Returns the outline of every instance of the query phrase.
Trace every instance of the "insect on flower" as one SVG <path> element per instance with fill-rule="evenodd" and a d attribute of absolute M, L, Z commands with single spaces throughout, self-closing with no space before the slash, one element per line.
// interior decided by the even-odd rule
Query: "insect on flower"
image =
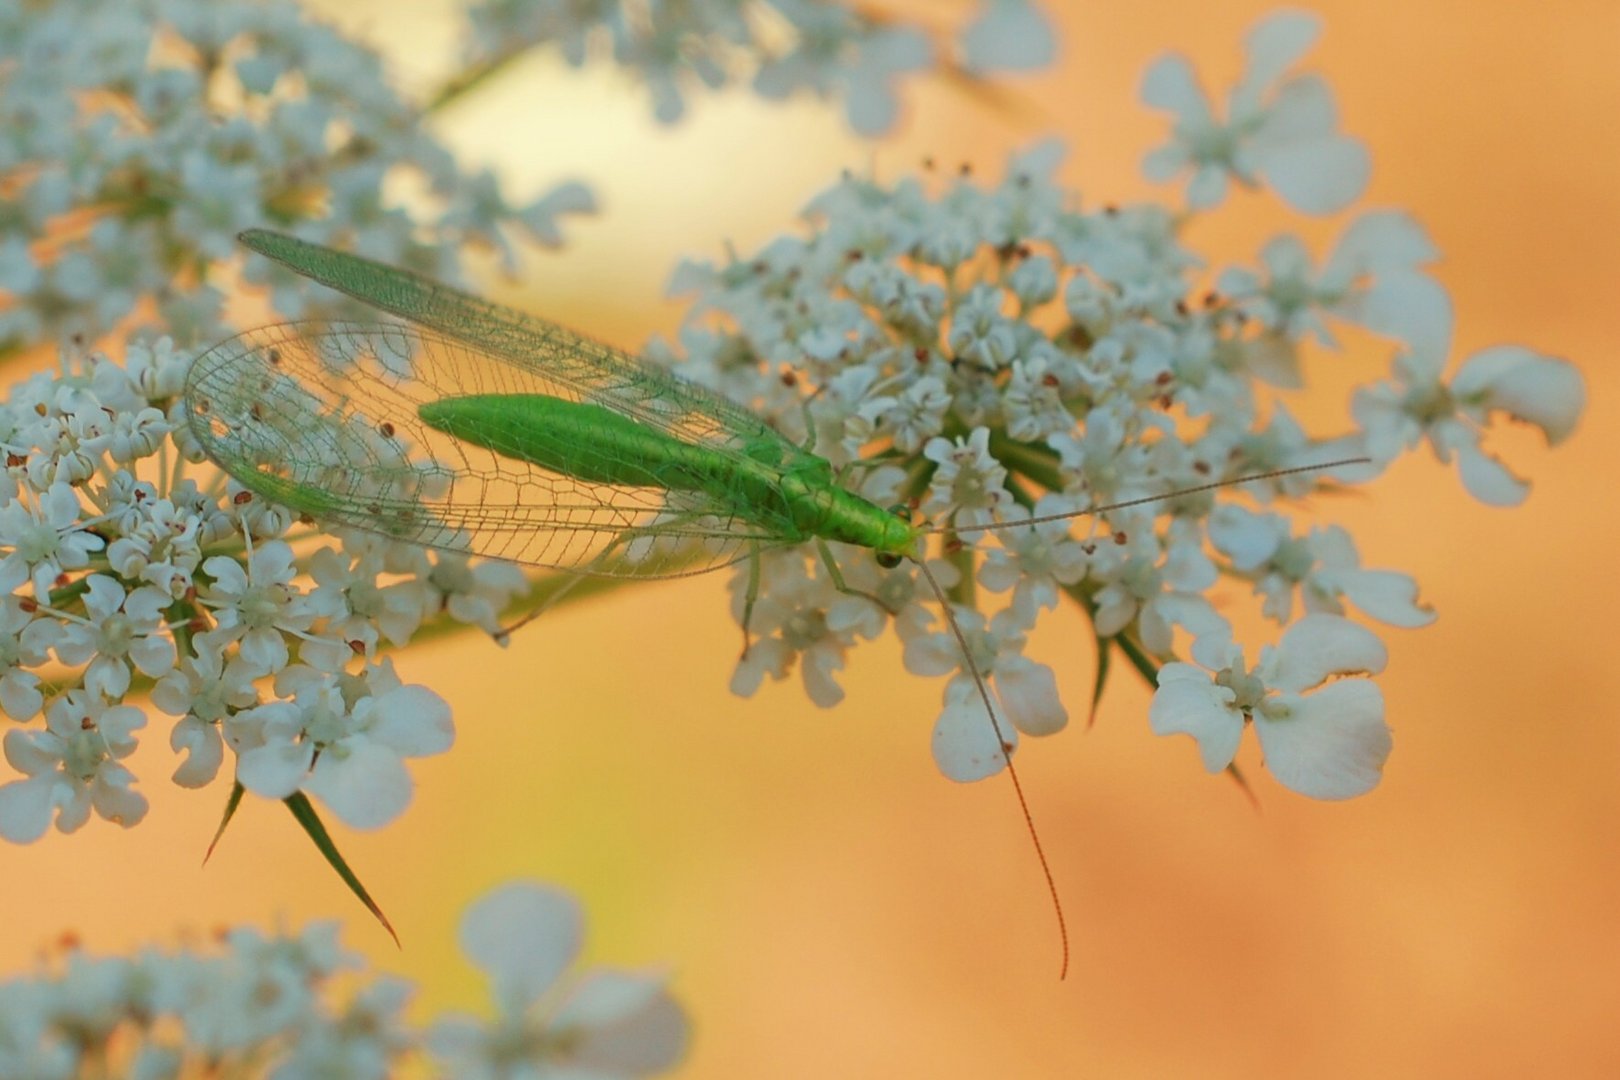
<path fill-rule="evenodd" d="M 1010 743 L 967 640 L 951 614 L 945 593 L 922 557 L 928 537 L 947 529 L 911 520 L 906 506 L 883 509 L 842 485 L 847 476 L 807 445 L 796 445 L 748 410 L 701 386 L 557 326 L 396 269 L 273 232 L 242 233 L 242 243 L 300 273 L 413 324 L 284 324 L 260 328 L 228 340 L 198 358 L 186 378 L 185 399 L 191 430 L 209 457 L 255 493 L 331 525 L 353 527 L 408 543 L 590 575 L 656 578 L 693 574 L 758 557 L 768 548 L 814 542 L 839 590 L 849 591 L 827 544 L 831 540 L 870 549 L 884 567 L 913 560 L 941 604 L 1009 770 L 1056 911 L 1067 969 L 1067 943 L 1058 893 L 1009 754 Z M 951 528 L 953 533 L 1026 526 L 1114 507 Z M 744 635 L 760 586 L 756 570 L 744 603 Z"/>

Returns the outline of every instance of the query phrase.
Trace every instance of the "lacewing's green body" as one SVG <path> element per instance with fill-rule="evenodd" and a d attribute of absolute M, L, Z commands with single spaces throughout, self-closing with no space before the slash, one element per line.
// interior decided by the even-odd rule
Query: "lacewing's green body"
<path fill-rule="evenodd" d="M 792 443 L 744 408 L 696 384 L 567 330 L 394 268 L 272 232 L 242 233 L 243 243 L 299 273 L 415 324 L 282 324 L 235 337 L 200 357 L 187 377 L 186 396 L 191 430 L 208 455 L 248 489 L 326 522 L 374 531 L 400 540 L 542 566 L 643 577 L 692 572 L 736 561 L 763 547 L 823 538 L 866 547 L 888 558 L 912 554 L 922 530 L 837 485 L 830 462 Z M 643 541 L 635 559 L 602 561 L 603 550 L 634 538 Z"/>

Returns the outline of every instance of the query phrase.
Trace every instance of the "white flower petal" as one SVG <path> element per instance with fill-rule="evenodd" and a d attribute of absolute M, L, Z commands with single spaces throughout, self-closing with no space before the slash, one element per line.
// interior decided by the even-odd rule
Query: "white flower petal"
<path fill-rule="evenodd" d="M 1483 395 L 1490 407 L 1506 410 L 1516 418 L 1539 427 L 1551 445 L 1556 445 L 1572 433 L 1584 408 L 1586 397 L 1584 383 L 1578 370 L 1563 359 L 1544 356 L 1522 346 L 1501 345 L 1484 349 L 1472 355 L 1461 365 L 1451 383 L 1452 392 L 1461 400 Z"/>
<path fill-rule="evenodd" d="M 14 720 L 27 721 L 38 715 L 43 706 L 43 694 L 38 690 L 39 676 L 31 672 L 12 671 L 0 678 L 0 708 Z"/>
<path fill-rule="evenodd" d="M 1279 88 L 1266 113 L 1263 124 L 1255 139 L 1262 144 L 1282 144 L 1297 141 L 1317 141 L 1333 135 L 1338 121 L 1336 104 L 1327 81 L 1318 75 L 1303 75 L 1289 80 Z"/>
<path fill-rule="evenodd" d="M 1500 460 L 1486 454 L 1473 444 L 1456 447 L 1460 477 L 1467 491 L 1474 497 L 1487 505 L 1507 507 L 1521 504 L 1529 493 L 1529 483 L 1515 476 Z"/>
<path fill-rule="evenodd" d="M 1259 85 L 1269 85 L 1307 52 L 1320 36 L 1323 20 L 1318 14 L 1286 9 L 1270 14 L 1254 25 L 1245 36 L 1244 44 L 1248 59 L 1244 82 Z"/>
<path fill-rule="evenodd" d="M 314 751 L 307 743 L 277 742 L 243 751 L 238 757 L 236 778 L 247 790 L 267 798 L 282 799 L 297 791 L 306 778 Z"/>
<path fill-rule="evenodd" d="M 148 800 L 142 795 L 132 790 L 128 785 L 133 782 L 133 776 L 120 767 L 103 766 L 90 786 L 92 804 L 97 812 L 103 819 L 120 825 L 125 828 L 133 827 L 143 820 L 149 807 Z"/>
<path fill-rule="evenodd" d="M 497 998 L 506 1014 L 520 1013 L 545 992 L 576 959 L 581 945 L 583 918 L 577 900 L 558 889 L 517 881 L 490 892 L 466 910 L 460 925 L 459 940 L 464 953 L 491 978 Z"/>
<path fill-rule="evenodd" d="M 1237 506 L 1222 504 L 1213 511 L 1208 522 L 1208 533 L 1211 543 L 1220 551 L 1228 556 L 1234 568 L 1241 571 L 1251 570 L 1269 560 L 1287 534 L 1287 523 L 1276 515 L 1262 515 Z"/>
<path fill-rule="evenodd" d="M 932 750 L 937 766 L 947 778 L 960 782 L 973 782 L 999 773 L 1007 764 L 1006 756 L 984 704 L 972 683 L 952 683 L 945 706 L 935 725 L 932 738 Z M 1016 744 L 1016 730 L 1004 721 L 1000 732 L 1012 744 Z"/>
<path fill-rule="evenodd" d="M 169 744 L 174 751 L 188 755 L 171 776 L 174 782 L 182 787 L 197 788 L 212 782 L 222 764 L 224 747 L 222 738 L 215 724 L 205 723 L 192 716 L 185 716 L 171 730 Z"/>
<path fill-rule="evenodd" d="M 1365 189 L 1370 175 L 1370 156 L 1363 143 L 1347 137 L 1331 137 L 1264 147 L 1263 151 L 1257 150 L 1257 165 L 1264 178 L 1284 201 L 1304 213 L 1318 215 L 1334 213 L 1359 198 Z"/>
<path fill-rule="evenodd" d="M 1382 768 L 1392 749 L 1392 738 L 1383 718 L 1384 703 L 1377 685 L 1368 680 L 1355 679 L 1334 683 L 1311 695 L 1289 699 L 1291 716 L 1278 720 L 1257 716 L 1255 723 L 1268 769 L 1284 786 L 1305 796 L 1322 799 L 1346 799 L 1369 792 L 1381 779 Z"/>
<path fill-rule="evenodd" d="M 1337 572 L 1332 578 L 1341 588 L 1346 598 L 1370 616 L 1388 625 L 1411 628 L 1427 625 L 1436 619 L 1434 608 L 1417 602 L 1418 584 L 1410 576 L 1394 571 L 1356 569 Z"/>
<path fill-rule="evenodd" d="M 1229 174 L 1226 169 L 1215 165 L 1204 165 L 1199 167 L 1187 189 L 1187 198 L 1188 206 L 1193 209 L 1207 209 L 1218 205 L 1225 199 L 1229 184 Z"/>
<path fill-rule="evenodd" d="M 801 675 L 807 694 L 816 706 L 829 709 L 844 700 L 845 692 L 836 680 L 835 673 L 842 670 L 844 661 L 841 651 L 836 648 L 819 644 L 802 653 L 801 662 Z"/>
<path fill-rule="evenodd" d="M 620 1022 L 647 1007 L 664 991 L 665 980 L 662 976 L 606 970 L 596 970 L 588 973 L 570 988 L 566 997 L 555 1013 L 555 1024 L 560 1027 L 586 1026 L 592 1027 Z"/>
<path fill-rule="evenodd" d="M 629 1077 L 661 1073 L 676 1066 L 686 1053 L 689 1025 L 686 1014 L 668 993 L 659 991 L 633 1011 L 612 1019 L 602 1016 L 579 1031 L 569 1063 L 595 1077 Z M 608 972 L 597 972 L 587 977 L 559 1011 L 558 1024 L 562 1023 L 572 1007 L 584 997 L 601 998 L 613 990 L 603 984 L 635 977 Z"/>
<path fill-rule="evenodd" d="M 1039 9 L 1027 0 L 988 0 L 979 16 L 963 30 L 960 40 L 964 67 L 973 72 L 1019 72 L 1035 70 L 1049 65 L 1056 54 L 1055 30 Z"/>
<path fill-rule="evenodd" d="M 1387 665 L 1387 651 L 1382 641 L 1368 629 L 1341 616 L 1326 614 L 1312 614 L 1304 617 L 1286 631 L 1267 661 L 1262 662 L 1260 674 L 1268 686 L 1290 692 L 1303 692 L 1319 685 L 1334 675 L 1377 674 Z"/>
<path fill-rule="evenodd" d="M 394 688 L 372 699 L 373 719 L 368 729 L 369 735 L 403 756 L 425 756 L 446 752 L 454 743 L 454 731 L 450 707 L 444 699 L 424 686 L 412 684 Z"/>
<path fill-rule="evenodd" d="M 321 798 L 342 821 L 355 828 L 374 829 L 393 821 L 408 807 L 413 791 L 413 783 L 402 759 L 392 748 L 370 738 L 347 739 L 341 748 L 329 749 L 317 758 L 312 774 L 304 783 L 305 790 Z"/>
<path fill-rule="evenodd" d="M 1141 100 L 1149 106 L 1174 113 L 1181 121 L 1206 123 L 1211 119 L 1208 99 L 1190 62 L 1183 55 L 1172 53 L 1160 57 L 1152 63 L 1144 74 L 1141 86 Z"/>
<path fill-rule="evenodd" d="M 1358 216 L 1344 232 L 1323 268 L 1323 278 L 1328 281 L 1347 284 L 1354 276 L 1363 273 L 1376 273 L 1391 269 L 1405 269 L 1438 259 L 1439 251 L 1420 223 L 1407 212 L 1384 210 L 1366 212 Z"/>
<path fill-rule="evenodd" d="M 1047 665 L 1036 663 L 1020 655 L 998 661 L 993 682 L 1001 703 L 1004 718 L 1022 733 L 1034 736 L 1050 735 L 1066 727 L 1068 715 L 1058 695 L 1054 672 Z"/>
<path fill-rule="evenodd" d="M 1375 332 L 1404 342 L 1410 347 L 1409 366 L 1429 380 L 1436 380 L 1449 355 L 1453 324 L 1451 300 L 1445 289 L 1431 277 L 1415 270 L 1393 270 L 1381 275 L 1361 301 L 1362 323 Z"/>
<path fill-rule="evenodd" d="M 1205 671 L 1186 663 L 1172 662 L 1161 667 L 1158 677 L 1158 687 L 1150 704 L 1149 720 L 1152 731 L 1160 736 L 1185 733 L 1195 737 L 1204 767 L 1211 772 L 1218 772 L 1227 767 L 1236 755 L 1244 723 L 1242 715 L 1231 706 L 1236 697 L 1231 689 L 1216 685 Z"/>
<path fill-rule="evenodd" d="M 39 840 L 49 828 L 59 776 L 53 772 L 45 772 L 38 775 L 0 785 L 0 836 L 13 843 L 26 844 Z"/>

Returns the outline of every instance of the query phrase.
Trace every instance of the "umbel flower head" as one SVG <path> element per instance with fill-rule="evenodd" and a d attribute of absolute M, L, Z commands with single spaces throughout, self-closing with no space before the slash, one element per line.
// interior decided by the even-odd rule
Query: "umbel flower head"
<path fill-rule="evenodd" d="M 568 63 L 578 67 L 594 56 L 609 55 L 616 66 L 645 84 L 656 118 L 666 124 L 681 119 L 693 89 L 718 89 L 748 78 L 754 92 L 767 99 L 782 99 L 801 92 L 842 99 L 851 128 L 863 135 L 878 135 L 892 128 L 898 116 L 897 82 L 902 78 L 936 70 L 976 78 L 1002 71 L 1025 71 L 1046 65 L 1054 56 L 1053 31 L 1033 0 L 980 0 L 950 42 L 938 40 L 925 21 L 877 6 L 785 0 L 706 0 L 700 3 L 648 4 L 627 0 L 559 3 L 554 0 L 480 0 L 469 8 L 470 32 L 466 50 L 471 72 L 482 75 L 527 50 L 554 46 Z"/>
<path fill-rule="evenodd" d="M 656 343 L 653 356 L 751 406 L 792 436 L 808 439 L 877 504 L 907 503 L 943 533 L 934 557 L 951 567 L 954 617 L 1009 722 L 1001 742 L 1059 731 L 1069 719 L 1051 668 L 1023 654 L 1041 617 L 1066 599 L 1089 615 L 1101 649 L 1115 649 L 1158 686 L 1154 730 L 1195 733 L 1214 768 L 1229 765 L 1237 731 L 1252 718 L 1284 784 L 1304 794 L 1333 799 L 1370 790 L 1389 751 L 1382 701 L 1370 682 L 1293 698 L 1309 686 L 1266 674 L 1303 650 L 1318 650 L 1320 671 L 1376 671 L 1384 661 L 1376 637 L 1340 618 L 1348 607 L 1394 627 L 1432 621 L 1408 575 L 1364 567 L 1344 529 L 1301 528 L 1285 510 L 1309 492 L 1366 479 L 1425 437 L 1443 459 L 1458 455 L 1469 492 L 1496 504 L 1523 497 L 1481 442 L 1498 418 L 1532 422 L 1554 443 L 1572 431 L 1585 397 L 1571 365 L 1518 346 L 1487 350 L 1446 379 L 1450 305 L 1423 267 L 1439 254 L 1418 223 L 1400 211 L 1366 211 L 1352 221 L 1320 271 L 1291 235 L 1269 241 L 1259 271 L 1235 266 L 1214 274 L 1183 239 L 1188 214 L 1149 204 L 1089 206 L 1055 179 L 1063 148 L 1048 141 L 1013 157 L 999 183 L 968 175 L 881 180 L 849 175 L 806 207 L 807 229 L 723 262 L 685 264 L 671 282 L 693 305 L 676 344 Z M 974 696 L 954 635 L 945 632 L 913 565 L 884 570 L 862 549 L 831 545 L 849 587 L 842 590 L 814 552 L 788 552 L 765 561 L 760 581 L 763 645 L 744 655 L 732 687 L 745 694 L 799 666 L 811 700 L 827 706 L 843 698 L 836 678 L 851 647 L 894 627 L 912 673 L 950 676 L 932 745 L 943 772 L 962 781 L 994 774 L 1006 759 Z M 1296 207 L 1320 213 L 1348 205 L 1364 186 L 1365 150 L 1335 131 L 1329 91 L 1318 75 L 1285 76 L 1317 34 L 1315 17 L 1283 12 L 1249 35 L 1250 68 L 1232 94 L 1228 120 L 1214 120 L 1185 60 L 1169 57 L 1149 71 L 1146 98 L 1178 115 L 1172 148 L 1150 161 L 1149 173 L 1169 175 L 1171 160 L 1194 167 L 1192 210 L 1216 204 L 1229 175 L 1248 185 L 1271 183 Z M 1302 388 L 1300 351 L 1319 346 L 1337 350 L 1347 329 L 1371 378 L 1354 396 L 1354 429 L 1310 435 L 1273 390 Z M 1284 625 L 1306 613 L 1253 673 L 1247 673 L 1213 597 L 1231 580 L 1252 582 L 1266 615 Z M 1194 656 L 1247 690 L 1216 689 L 1206 719 L 1188 705 L 1188 665 L 1171 664 L 1179 639 L 1197 642 Z M 1355 457 L 1368 464 L 1280 477 L 1189 497 L 1143 500 L 1263 472 Z M 1098 509 L 1074 528 L 1050 515 Z"/>
<path fill-rule="evenodd" d="M 152 680 L 152 705 L 174 719 L 168 742 L 181 757 L 172 778 L 187 788 L 211 783 L 231 752 L 237 781 L 254 793 L 281 800 L 300 792 L 317 797 L 350 826 L 373 829 L 397 818 L 411 799 L 408 760 L 448 750 L 453 734 L 447 703 L 425 687 L 405 684 L 379 650 L 384 641 L 402 644 L 439 613 L 495 630 L 497 612 L 527 585 L 519 570 L 360 538 L 351 546 L 312 543 L 307 526 L 252 499 L 216 472 L 203 488 L 159 463 L 188 448 L 177 398 L 187 360 L 167 343 L 131 347 L 124 366 L 98 355 L 67 362 L 59 373 L 28 379 L 1 405 L 9 491 L 0 512 L 0 576 L 10 589 L 3 608 L 8 644 L 0 645 L 0 704 L 17 723 L 3 736 L 4 756 L 21 777 L 0 785 L 0 835 L 16 843 L 37 840 L 52 825 L 73 832 L 94 814 L 130 827 L 143 818 L 147 804 L 126 764 L 149 717 L 133 702 L 137 677 Z M 60 690 L 48 699 L 42 690 L 45 671 Z"/>
<path fill-rule="evenodd" d="M 122 0 L 62 0 L 53 3 L 0 5 L 0 187 L 8 207 L 0 221 L 0 329 L 0 355 L 40 340 L 96 339 L 131 319 L 155 320 L 161 331 L 186 347 L 225 336 L 221 266 L 235 254 L 234 234 L 264 221 L 308 222 L 392 261 L 408 262 L 447 278 L 458 273 L 453 251 L 469 243 L 494 247 L 511 260 L 509 233 L 556 245 L 560 216 L 592 210 L 590 191 L 571 182 L 524 204 L 504 198 L 490 173 L 464 170 L 430 131 L 420 110 L 390 87 L 377 54 L 305 16 L 292 0 L 232 3 L 203 0 L 127 3 Z M 255 260 L 245 269 L 248 280 L 273 285 L 275 307 L 284 317 L 322 316 L 304 282 Z M 434 211 L 413 217 L 384 198 L 384 189 L 407 181 L 433 195 Z"/>
<path fill-rule="evenodd" d="M 288 1080 L 320 1076 L 372 1080 L 407 1074 L 478 1078 L 565 1076 L 586 1080 L 623 1080 L 667 1072 L 683 1058 L 688 1036 L 686 1016 L 658 975 L 596 969 L 573 973 L 583 930 L 578 902 L 556 887 L 518 881 L 496 889 L 467 910 L 461 931 L 468 956 L 491 975 L 494 1019 L 447 1014 L 418 1027 L 407 1013 L 416 988 L 404 979 L 365 969 L 358 957 L 340 948 L 335 924 L 317 923 L 297 932 L 232 928 L 206 948 L 144 949 L 130 956 L 94 956 L 72 945 L 34 972 L 0 981 L 0 1075 L 10 1078 L 257 1076 Z"/>

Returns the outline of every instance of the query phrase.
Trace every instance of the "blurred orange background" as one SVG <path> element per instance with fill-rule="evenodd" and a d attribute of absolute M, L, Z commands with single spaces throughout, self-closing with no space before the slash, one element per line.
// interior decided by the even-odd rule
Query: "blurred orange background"
<path fill-rule="evenodd" d="M 1369 143 L 1376 163 L 1366 205 L 1409 207 L 1433 234 L 1458 314 L 1455 357 L 1507 340 L 1573 359 L 1588 376 L 1589 414 L 1569 445 L 1548 453 L 1531 432 L 1498 432 L 1493 444 L 1535 488 L 1517 512 L 1481 507 L 1427 454 L 1404 460 L 1364 493 L 1320 508 L 1356 535 L 1366 564 L 1412 572 L 1441 619 L 1423 632 L 1386 631 L 1392 661 L 1381 681 L 1397 745 L 1381 787 L 1350 804 L 1314 803 L 1279 789 L 1245 748 L 1262 811 L 1199 767 L 1192 743 L 1149 734 L 1146 687 L 1119 671 L 1096 724 L 1028 745 L 1018 760 L 1067 909 L 1075 958 L 1061 984 L 1052 914 L 1008 784 L 955 785 L 938 777 L 927 748 L 942 685 L 906 675 L 893 637 L 854 652 L 840 709 L 817 711 L 794 679 L 742 701 L 726 691 L 738 644 L 721 575 L 628 588 L 540 619 L 503 652 L 474 633 L 399 655 L 400 673 L 449 697 L 459 722 L 456 749 L 421 765 L 412 811 L 383 833 L 337 836 L 405 939 L 401 952 L 364 916 L 279 807 L 250 799 L 210 867 L 198 867 L 227 789 L 179 792 L 157 715 L 135 766 L 154 810 L 128 834 L 104 823 L 0 854 L 7 895 L 0 971 L 12 972 L 68 930 L 99 953 L 225 924 L 341 919 L 348 944 L 422 985 L 419 1011 L 482 1007 L 482 985 L 453 942 L 458 911 L 489 886 L 521 875 L 567 885 L 589 908 L 591 961 L 667 967 L 695 1022 L 690 1077 L 1620 1076 L 1620 690 L 1603 682 L 1616 667 L 1617 578 L 1615 351 L 1620 339 L 1620 6 L 1613 0 L 1338 0 L 1308 5 L 1327 16 L 1327 35 L 1308 61 L 1335 84 L 1346 129 Z M 1268 6 L 1246 0 L 1157 0 L 1140 4 L 1061 4 L 1060 67 L 1014 83 L 1024 108 L 994 112 L 941 82 L 909 87 L 903 129 L 875 146 L 849 137 L 837 108 L 699 95 L 685 124 L 656 128 L 640 91 L 608 71 L 531 62 L 439 118 L 441 135 L 524 192 L 576 175 L 598 186 L 605 212 L 492 293 L 630 348 L 679 322 L 662 286 L 678 257 L 757 248 L 846 166 L 895 178 L 929 156 L 998 176 L 1006 153 L 1054 130 L 1073 146 L 1062 176 L 1092 204 L 1168 196 L 1141 181 L 1136 164 L 1167 128 L 1136 101 L 1139 73 L 1161 50 L 1185 50 L 1216 89 L 1237 75 L 1241 34 Z M 428 80 L 454 53 L 453 23 L 442 6 L 323 3 L 395 57 L 405 78 Z M 1345 220 L 1305 221 L 1268 197 L 1243 196 L 1198 226 L 1190 241 L 1218 264 L 1249 259 L 1272 233 L 1290 228 L 1323 249 Z M 1382 349 L 1312 362 L 1312 392 L 1290 403 L 1317 432 L 1339 429 L 1350 385 L 1385 372 Z M 1067 610 L 1046 618 L 1031 639 L 1078 717 L 1093 678 L 1090 635 Z M 966 8 L 956 1 L 922 10 L 948 24 Z"/>

